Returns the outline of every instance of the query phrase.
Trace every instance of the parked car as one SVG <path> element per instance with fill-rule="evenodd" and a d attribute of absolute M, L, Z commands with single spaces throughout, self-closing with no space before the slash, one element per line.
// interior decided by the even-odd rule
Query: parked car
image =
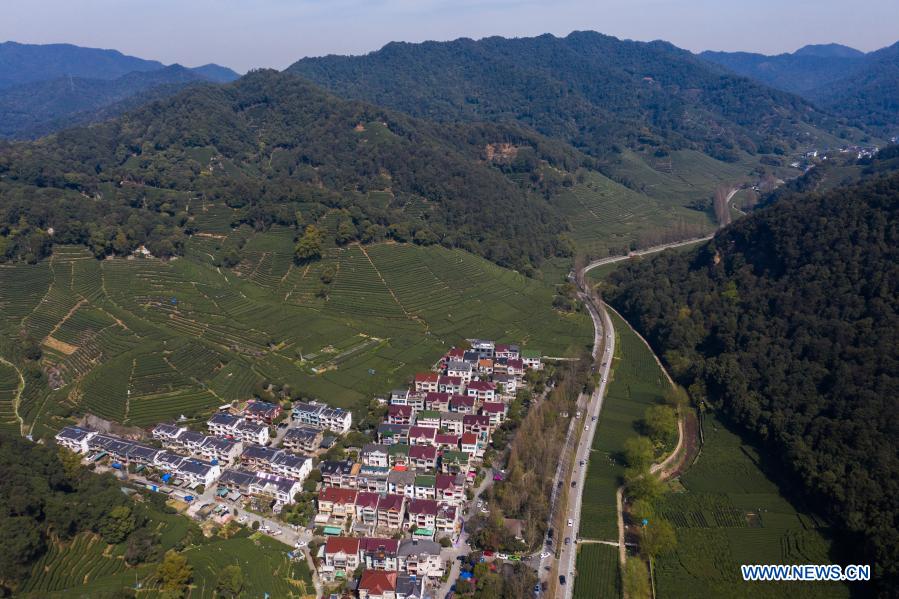
<path fill-rule="evenodd" d="M 568 527 L 572 527 L 573 525 L 573 519 L 571 519 L 569 518 L 567 522 Z"/>
<path fill-rule="evenodd" d="M 565 546 L 566 545 L 570 545 L 571 540 L 570 537 L 566 537 L 564 541 Z"/>
<path fill-rule="evenodd" d="M 571 487 L 574 488 L 576 485 L 576 481 L 572 481 L 571 483 Z"/>
<path fill-rule="evenodd" d="M 560 575 L 559 578 L 560 585 L 565 585 L 566 583 L 566 579 L 565 575 Z"/>

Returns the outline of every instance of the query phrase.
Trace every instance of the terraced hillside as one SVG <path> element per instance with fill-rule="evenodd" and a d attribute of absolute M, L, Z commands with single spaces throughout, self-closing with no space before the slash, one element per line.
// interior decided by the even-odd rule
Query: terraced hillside
<path fill-rule="evenodd" d="M 67 414 L 87 412 L 131 425 L 146 426 L 172 417 L 201 417 L 223 402 L 250 397 L 260 383 L 272 382 L 343 407 L 360 408 L 371 396 L 400 384 L 416 370 L 429 366 L 448 346 L 472 334 L 522 342 L 549 355 L 573 354 L 590 342 L 589 319 L 580 314 L 567 315 L 552 310 L 553 288 L 460 250 L 397 244 L 354 245 L 327 248 L 323 259 L 301 267 L 293 263 L 294 230 L 276 227 L 267 234 L 215 225 L 227 221 L 227 208 L 197 207 L 196 221 L 210 228 L 190 238 L 186 257 L 167 261 L 152 259 L 96 259 L 83 248 L 60 246 L 49 259 L 36 265 L 0 266 L 0 323 L 10 339 L 34 338 L 43 351 L 41 376 L 29 376 L 16 406 L 27 431 L 41 435 L 59 427 Z M 0 415 L 7 426 L 16 426 L 12 399 L 17 391 L 17 375 L 0 370 Z M 232 269 L 216 266 L 224 252 L 239 245 L 243 259 Z M 18 342 L 0 344 L 0 350 L 13 364 L 23 364 Z"/>

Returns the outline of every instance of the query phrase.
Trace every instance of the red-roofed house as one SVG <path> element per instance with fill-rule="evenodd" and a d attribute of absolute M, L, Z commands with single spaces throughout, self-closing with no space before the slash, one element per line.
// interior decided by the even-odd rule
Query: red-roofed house
<path fill-rule="evenodd" d="M 340 488 L 334 487 L 324 487 L 319 491 L 318 500 L 318 514 L 316 517 L 316 523 L 341 522 L 352 519 L 355 512 L 355 504 L 357 495 L 357 491 L 353 489 Z"/>
<path fill-rule="evenodd" d="M 319 573 L 322 579 L 330 582 L 339 579 L 345 579 L 361 564 L 360 551 L 360 539 L 348 537 L 329 537 L 326 542 L 324 550 L 324 559 L 319 568 Z"/>
<path fill-rule="evenodd" d="M 405 517 L 406 505 L 406 499 L 403 495 L 389 494 L 380 497 L 378 505 L 378 529 L 388 531 L 397 531 L 401 529 Z"/>
<path fill-rule="evenodd" d="M 523 376 L 527 367 L 521 359 L 508 359 L 506 365 L 506 373 L 513 376 Z"/>
<path fill-rule="evenodd" d="M 409 443 L 412 445 L 435 445 L 435 440 L 438 429 L 436 428 L 420 426 L 411 426 L 409 433 Z"/>
<path fill-rule="evenodd" d="M 449 411 L 464 414 L 473 414 L 475 411 L 475 406 L 476 398 L 472 396 L 457 395 L 452 396 L 449 403 Z"/>
<path fill-rule="evenodd" d="M 501 344 L 497 344 L 495 348 L 495 354 L 494 354 L 496 358 L 510 358 L 515 359 L 519 358 L 519 348 L 517 345 Z"/>
<path fill-rule="evenodd" d="M 477 398 L 480 402 L 487 401 L 493 401 L 495 398 L 496 387 L 494 383 L 487 381 L 473 381 L 467 385 L 466 395 Z"/>
<path fill-rule="evenodd" d="M 407 511 L 409 515 L 410 525 L 414 525 L 419 529 L 425 529 L 429 530 L 433 533 L 436 522 L 436 517 L 440 506 L 436 500 L 426 499 L 414 499 L 409 502 Z"/>
<path fill-rule="evenodd" d="M 438 433 L 435 437 L 434 443 L 439 450 L 455 450 L 459 449 L 460 436 L 455 434 L 443 433 Z"/>
<path fill-rule="evenodd" d="M 469 415 L 471 414 L 463 416 L 463 428 L 464 432 L 475 433 L 485 440 L 491 429 L 489 416 L 481 415 Z"/>
<path fill-rule="evenodd" d="M 478 362 L 477 368 L 479 373 L 484 374 L 493 374 L 493 360 L 488 358 L 480 358 Z"/>
<path fill-rule="evenodd" d="M 459 511 L 456 506 L 440 503 L 435 519 L 436 534 L 442 536 L 448 536 L 455 539 L 461 531 L 461 525 L 459 517 Z"/>
<path fill-rule="evenodd" d="M 384 571 L 368 569 L 363 572 L 358 587 L 359 599 L 396 599 L 396 592 L 397 572 L 393 571 Z"/>
<path fill-rule="evenodd" d="M 436 373 L 427 372 L 429 373 L 419 373 L 414 376 L 414 387 L 416 392 L 425 392 L 425 393 L 438 391 L 438 385 L 439 375 Z"/>
<path fill-rule="evenodd" d="M 483 404 L 481 408 L 481 414 L 489 416 L 491 426 L 495 427 L 504 421 L 507 413 L 507 407 L 505 403 L 488 401 Z"/>
<path fill-rule="evenodd" d="M 418 469 L 432 469 L 436 468 L 437 450 L 435 446 L 416 445 L 409 448 L 409 463 L 414 467 Z"/>
<path fill-rule="evenodd" d="M 453 474 L 436 474 L 436 489 L 437 499 L 442 502 L 452 505 L 461 505 L 466 499 L 465 494 L 464 477 Z"/>
<path fill-rule="evenodd" d="M 444 393 L 436 392 L 434 393 L 426 393 L 424 401 L 425 409 L 439 412 L 448 411 L 449 407 L 449 401 L 452 396 L 448 393 Z"/>
<path fill-rule="evenodd" d="M 463 393 L 464 387 L 462 378 L 454 376 L 440 376 L 438 380 L 438 391 L 453 394 L 459 394 Z"/>
<path fill-rule="evenodd" d="M 473 456 L 483 453 L 482 448 L 482 444 L 480 443 L 479 436 L 473 433 L 464 433 L 461 437 L 461 451 Z"/>
<path fill-rule="evenodd" d="M 447 361 L 462 360 L 465 354 L 465 350 L 461 348 L 455 348 L 455 347 L 445 354 L 444 360 Z"/>
<path fill-rule="evenodd" d="M 412 407 L 407 405 L 390 405 L 388 408 L 387 422 L 391 424 L 406 425 L 412 424 L 414 415 L 414 411 Z"/>
<path fill-rule="evenodd" d="M 372 528 L 377 525 L 378 519 L 378 505 L 380 497 L 379 493 L 369 492 L 359 492 L 356 497 L 355 504 L 355 515 L 358 523 Z"/>

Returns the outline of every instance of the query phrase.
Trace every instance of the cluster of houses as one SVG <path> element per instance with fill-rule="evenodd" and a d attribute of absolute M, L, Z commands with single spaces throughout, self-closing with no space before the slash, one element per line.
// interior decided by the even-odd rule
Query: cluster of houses
<path fill-rule="evenodd" d="M 116 467 L 135 465 L 151 467 L 162 473 L 161 481 L 181 480 L 190 488 L 218 483 L 219 495 L 236 501 L 242 497 L 259 497 L 273 501 L 275 512 L 293 501 L 313 467 L 312 453 L 320 448 L 326 432 L 342 433 L 348 431 L 353 417 L 347 411 L 318 404 L 297 403 L 292 413 L 317 414 L 316 418 L 304 417 L 302 426 L 289 428 L 280 449 L 268 447 L 272 440 L 270 427 L 281 415 L 282 408 L 278 405 L 261 401 L 250 401 L 237 414 L 228 410 L 216 412 L 206 423 L 209 435 L 192 430 L 181 424 L 160 423 L 152 429 L 152 438 L 162 444 L 162 449 L 115 436 L 72 426 L 64 428 L 56 437 L 57 443 L 77 453 L 91 454 L 94 461 L 108 456 Z"/>
<path fill-rule="evenodd" d="M 319 573 L 324 582 L 351 581 L 361 599 L 415 599 L 422 596 L 423 581 L 443 576 L 445 569 L 439 540 L 455 541 L 461 532 L 463 507 L 494 430 L 502 424 L 528 370 L 543 368 L 539 352 L 521 351 L 517 346 L 472 339 L 468 348 L 452 348 L 430 371 L 416 374 L 411 387 L 391 392 L 384 421 L 378 426 L 375 441 L 359 448 L 357 460 L 323 460 L 316 466 L 321 475 L 313 524 L 329 537 L 318 553 Z M 313 467 L 313 455 L 353 426 L 350 412 L 313 402 L 294 402 L 291 411 L 291 422 L 278 447 L 272 447 L 271 426 L 282 418 L 280 405 L 251 400 L 244 409 L 219 411 L 206 421 L 208 435 L 177 424 L 159 423 L 151 433 L 162 449 L 74 426 L 66 427 L 56 437 L 59 444 L 81 454 L 101 452 L 120 463 L 148 465 L 168 476 L 207 486 L 217 483 L 218 497 L 236 501 L 249 496 L 272 500 L 274 512 L 295 501 Z"/>
<path fill-rule="evenodd" d="M 319 553 L 319 573 L 324 581 L 348 580 L 356 568 L 365 567 L 357 585 L 358 596 L 375 598 L 401 596 L 396 589 L 390 591 L 398 594 L 379 594 L 366 586 L 375 578 L 382 587 L 386 578 L 377 571 L 401 580 L 403 576 L 442 577 L 445 566 L 440 555 L 440 539 L 456 540 L 461 531 L 466 489 L 472 484 L 494 430 L 501 425 L 528 369 L 543 368 L 539 352 L 521 352 L 518 347 L 474 339 L 468 349 L 454 348 L 445 354 L 432 371 L 416 374 L 411 388 L 394 390 L 389 399 L 385 420 L 378 426 L 376 442 L 362 446 L 358 461 L 324 461 L 318 465 L 323 481 L 318 493 L 315 523 L 330 537 Z"/>

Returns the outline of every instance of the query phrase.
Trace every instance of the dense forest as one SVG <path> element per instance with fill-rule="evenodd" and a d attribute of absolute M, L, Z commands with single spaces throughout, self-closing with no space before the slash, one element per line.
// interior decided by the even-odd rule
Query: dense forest
<path fill-rule="evenodd" d="M 4 543 L 4 551 L 0 553 L 0 597 L 15 591 L 17 584 L 27 577 L 31 567 L 47 550 L 51 543 L 69 540 L 79 533 L 88 532 L 99 535 L 106 544 L 125 544 L 124 560 L 131 565 L 154 561 L 162 557 L 158 540 L 152 530 L 148 508 L 123 494 L 117 481 L 110 475 L 96 475 L 82 468 L 75 454 L 57 453 L 55 448 L 32 443 L 17 436 L 0 434 L 0 477 L 4 481 L 0 488 L 0 536 Z"/>
<path fill-rule="evenodd" d="M 480 40 L 460 39 L 452 42 L 392 43 L 366 56 L 305 58 L 288 68 L 344 97 L 357 98 L 434 120 L 517 121 L 597 156 L 624 146 L 660 154 L 673 149 L 696 148 L 722 160 L 736 160 L 741 150 L 753 153 L 784 153 L 797 144 L 811 141 L 807 135 L 817 127 L 833 132 L 838 128 L 836 121 L 797 96 L 765 87 L 714 65 L 668 43 L 624 41 L 594 32 L 575 32 L 562 39 L 547 34 L 536 38 L 505 39 L 497 36 Z"/>
<path fill-rule="evenodd" d="M 899 455 L 899 304 L 899 174 L 876 175 L 854 186 L 821 192 L 783 194 L 776 202 L 726 228 L 702 248 L 687 254 L 668 253 L 622 268 L 612 276 L 607 299 L 647 336 L 680 382 L 689 388 L 694 399 L 715 409 L 755 438 L 779 464 L 783 482 L 798 482 L 813 507 L 834 522 L 851 549 L 845 553 L 858 563 L 871 562 L 883 589 L 899 589 Z"/>
<path fill-rule="evenodd" d="M 275 223 L 306 230 L 330 210 L 342 211 L 338 243 L 386 239 L 465 248 L 503 265 L 530 271 L 546 257 L 571 251 L 562 231 L 562 221 L 546 200 L 556 187 L 572 184 L 571 172 L 591 161 L 569 147 L 518 126 L 482 124 L 434 124 L 354 101 L 343 101 L 290 74 L 260 70 L 230 85 L 197 87 L 101 124 L 67 130 L 36 142 L 0 145 L 0 255 L 10 259 L 41 259 L 54 243 L 85 243 L 99 256 L 128 253 L 143 243 L 158 256 L 178 255 L 191 228 L 185 205 L 190 201 L 219 202 L 240 210 L 240 220 L 262 230 Z"/>

